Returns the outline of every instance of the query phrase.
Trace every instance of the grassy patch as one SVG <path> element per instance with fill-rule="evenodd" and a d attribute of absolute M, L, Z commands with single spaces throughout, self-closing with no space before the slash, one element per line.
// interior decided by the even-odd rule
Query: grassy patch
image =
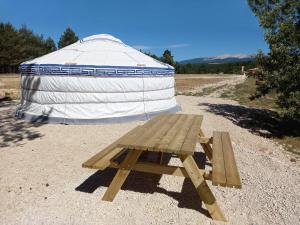
<path fill-rule="evenodd" d="M 279 114 L 280 110 L 276 103 L 276 93 L 272 92 L 267 95 L 257 99 L 250 100 L 250 96 L 254 93 L 256 88 L 255 79 L 251 78 L 247 78 L 243 83 L 237 85 L 233 88 L 222 93 L 221 98 L 227 98 L 232 99 L 238 101 L 242 105 L 250 107 L 254 110 L 251 114 L 247 114 L 247 118 L 250 120 L 256 120 L 251 123 L 252 127 L 245 127 L 254 132 L 266 137 L 271 138 L 284 146 L 286 150 L 300 155 L 300 121 L 292 120 L 285 120 L 280 118 Z M 239 120 L 238 116 L 236 119 Z M 245 120 L 243 124 L 244 125 L 246 120 Z M 253 124 L 255 126 L 253 129 Z M 256 132 L 261 131 L 263 132 Z"/>
<path fill-rule="evenodd" d="M 252 107 L 263 109 L 265 109 L 265 108 L 274 110 L 278 112 L 279 110 L 278 106 L 276 104 L 276 93 L 272 92 L 265 96 L 252 100 L 250 100 L 250 96 L 255 93 L 256 87 L 256 83 L 255 85 L 256 80 L 253 78 L 248 78 L 242 83 L 237 85 L 232 89 L 228 90 L 221 94 L 222 99 L 223 98 L 228 98 L 233 99 L 244 105 L 246 105 Z"/>

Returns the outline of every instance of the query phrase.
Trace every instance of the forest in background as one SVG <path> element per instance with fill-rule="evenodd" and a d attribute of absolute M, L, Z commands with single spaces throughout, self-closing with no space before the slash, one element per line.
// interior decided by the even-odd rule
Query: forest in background
<path fill-rule="evenodd" d="M 0 22 L 0 73 L 18 73 L 18 68 L 20 63 L 27 61 L 54 51 L 60 48 L 64 47 L 77 41 L 78 38 L 73 31 L 69 28 L 63 33 L 57 45 L 51 37 L 46 38 L 42 35 L 36 34 L 31 30 L 24 25 L 19 29 L 15 28 L 12 24 L 8 23 L 4 23 Z"/>
<path fill-rule="evenodd" d="M 11 23 L 0 23 L 0 73 L 17 73 L 19 64 L 21 63 L 49 53 L 78 41 L 78 37 L 72 29 L 68 27 L 61 36 L 57 45 L 51 37 L 46 38 L 42 35 L 36 34 L 24 25 L 19 29 L 15 28 Z M 167 63 L 175 67 L 175 72 L 181 74 L 193 74 L 214 73 L 237 74 L 241 73 L 241 68 L 243 65 L 247 69 L 255 67 L 256 65 L 255 61 L 230 63 L 214 64 L 181 64 L 175 61 L 173 56 L 170 50 L 166 49 L 161 57 L 158 56 L 149 52 L 143 52 L 146 54 L 162 62 Z"/>

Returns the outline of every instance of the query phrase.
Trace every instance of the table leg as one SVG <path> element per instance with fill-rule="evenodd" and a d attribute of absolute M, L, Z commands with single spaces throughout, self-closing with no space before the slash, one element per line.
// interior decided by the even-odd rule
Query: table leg
<path fill-rule="evenodd" d="M 191 155 L 186 155 L 180 157 L 184 167 L 185 167 L 186 171 L 193 183 L 200 197 L 204 203 L 209 213 L 214 220 L 226 221 L 226 219 L 218 205 L 216 200 L 213 194 L 209 188 L 206 182 L 202 173 L 200 172 L 196 163 Z"/>
<path fill-rule="evenodd" d="M 202 143 L 201 144 L 201 145 L 205 153 L 210 161 L 212 161 L 212 149 L 209 143 L 206 144 Z M 200 130 L 199 135 L 203 137 L 205 136 L 202 130 Z"/>
<path fill-rule="evenodd" d="M 113 201 L 114 198 L 118 192 L 125 181 L 131 170 L 133 166 L 134 166 L 142 152 L 143 151 L 137 150 L 129 150 L 129 151 L 123 162 L 119 165 L 122 167 L 118 170 L 116 174 L 105 193 L 102 199 L 102 200 L 109 201 Z"/>
<path fill-rule="evenodd" d="M 162 152 L 160 152 L 159 155 L 159 164 L 162 165 L 163 160 L 163 156 L 165 154 Z"/>

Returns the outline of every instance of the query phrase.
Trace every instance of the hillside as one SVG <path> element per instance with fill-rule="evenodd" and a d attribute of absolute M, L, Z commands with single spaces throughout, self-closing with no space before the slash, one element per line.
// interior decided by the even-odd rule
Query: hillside
<path fill-rule="evenodd" d="M 238 54 L 232 55 L 226 54 L 226 55 L 210 57 L 202 57 L 185 60 L 178 62 L 181 64 L 215 64 L 228 63 L 239 62 L 254 61 L 255 57 L 255 55 Z"/>

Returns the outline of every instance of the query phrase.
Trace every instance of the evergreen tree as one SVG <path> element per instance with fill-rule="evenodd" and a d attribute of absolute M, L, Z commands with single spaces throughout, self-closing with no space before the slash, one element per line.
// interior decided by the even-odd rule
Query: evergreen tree
<path fill-rule="evenodd" d="M 29 29 L 24 25 L 18 30 L 10 23 L 0 23 L 0 72 L 17 72 L 18 65 L 23 62 L 40 56 L 56 50 L 55 42 L 49 37 L 46 41 L 42 35 L 36 35 Z"/>
<path fill-rule="evenodd" d="M 1 72 L 6 72 L 6 68 L 5 67 L 12 65 L 17 65 L 19 62 L 18 57 L 19 59 L 19 48 L 20 46 L 18 32 L 13 26 L 12 24 L 8 23 L 0 23 L 0 68 Z"/>
<path fill-rule="evenodd" d="M 68 27 L 61 36 L 59 41 L 58 43 L 58 47 L 59 49 L 74 43 L 79 40 L 78 39 L 78 38 L 73 30 L 69 27 Z"/>
<path fill-rule="evenodd" d="M 291 117 L 300 118 L 300 4 L 299 0 L 287 0 L 283 1 L 277 0 L 248 0 L 248 4 L 254 13 L 258 18 L 261 26 L 265 29 L 265 38 L 269 45 L 270 51 L 271 52 L 266 55 L 261 52 L 259 52 L 257 59 L 258 63 L 262 69 L 261 82 L 257 89 L 256 98 L 266 94 L 271 90 L 275 90 L 278 94 L 278 104 L 282 109 L 282 115 L 286 117 Z"/>
<path fill-rule="evenodd" d="M 166 49 L 163 54 L 162 59 L 161 57 L 161 61 L 168 64 L 172 66 L 176 65 L 175 64 L 173 57 L 170 50 Z"/>
<path fill-rule="evenodd" d="M 56 51 L 57 50 L 56 45 L 54 41 L 51 37 L 48 37 L 45 41 L 45 45 L 46 49 L 50 52 Z"/>

